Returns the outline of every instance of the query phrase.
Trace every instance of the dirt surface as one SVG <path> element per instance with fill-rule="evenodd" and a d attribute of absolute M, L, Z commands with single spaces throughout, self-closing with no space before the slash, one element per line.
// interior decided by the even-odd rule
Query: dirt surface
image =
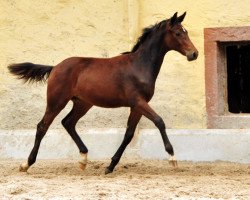
<path fill-rule="evenodd" d="M 19 164 L 23 161 L 2 160 L 0 163 L 0 199 L 99 199 L 250 199 L 250 165 L 220 162 L 212 163 L 202 163 L 180 162 L 179 167 L 175 169 L 168 165 L 168 161 L 148 160 L 122 160 L 115 171 L 112 174 L 104 175 L 104 171 L 110 160 L 89 162 L 85 171 L 80 171 L 76 160 L 39 160 L 30 168 L 28 173 L 20 173 L 18 170 Z"/>

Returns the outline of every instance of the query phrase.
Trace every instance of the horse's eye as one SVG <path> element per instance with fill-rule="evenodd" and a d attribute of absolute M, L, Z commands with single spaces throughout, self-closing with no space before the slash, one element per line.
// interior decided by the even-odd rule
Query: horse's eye
<path fill-rule="evenodd" d="M 177 32 L 176 35 L 178 37 L 182 34 L 179 32 Z"/>

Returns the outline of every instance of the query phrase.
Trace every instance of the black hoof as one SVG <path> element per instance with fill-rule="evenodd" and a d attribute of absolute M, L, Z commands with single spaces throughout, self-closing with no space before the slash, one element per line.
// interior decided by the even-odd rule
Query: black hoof
<path fill-rule="evenodd" d="M 113 170 L 111 170 L 107 167 L 105 171 L 105 175 L 106 175 L 113 172 Z"/>

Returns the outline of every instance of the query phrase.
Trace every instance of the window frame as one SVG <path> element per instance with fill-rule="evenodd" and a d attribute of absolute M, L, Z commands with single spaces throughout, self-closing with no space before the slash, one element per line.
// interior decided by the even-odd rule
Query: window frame
<path fill-rule="evenodd" d="M 246 113 L 235 114 L 228 111 L 227 98 L 227 71 L 226 58 L 225 45 L 232 43 L 250 43 L 250 26 L 246 26 L 242 27 L 231 27 L 209 28 L 204 28 L 204 43 L 205 65 L 205 90 L 206 100 L 207 122 L 207 128 L 223 128 L 227 129 L 234 128 L 250 128 L 250 114 Z"/>

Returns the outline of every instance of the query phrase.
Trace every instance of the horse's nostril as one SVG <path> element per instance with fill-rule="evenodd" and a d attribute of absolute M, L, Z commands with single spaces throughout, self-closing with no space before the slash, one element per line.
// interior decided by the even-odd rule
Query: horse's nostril
<path fill-rule="evenodd" d="M 192 52 L 187 53 L 187 59 L 190 61 L 197 59 L 198 55 L 198 52 L 194 51 L 190 51 Z"/>
<path fill-rule="evenodd" d="M 193 58 L 196 58 L 196 52 L 193 53 Z"/>

